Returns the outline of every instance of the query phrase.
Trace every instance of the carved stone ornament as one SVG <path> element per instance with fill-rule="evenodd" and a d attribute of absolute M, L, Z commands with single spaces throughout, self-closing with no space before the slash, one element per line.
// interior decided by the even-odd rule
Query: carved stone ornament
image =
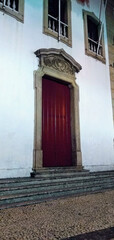
<path fill-rule="evenodd" d="M 62 49 L 57 49 L 51 48 L 49 49 L 40 49 L 35 52 L 35 54 L 39 59 L 39 63 L 40 67 L 45 66 L 52 68 L 61 72 L 63 72 L 72 75 L 76 72 L 78 72 L 82 69 L 81 65 L 74 60 L 74 58 L 73 58 Z"/>
<path fill-rule="evenodd" d="M 62 72 L 64 72 L 70 74 L 74 74 L 75 71 L 73 66 L 68 62 L 64 60 L 64 58 L 57 56 L 52 55 L 48 57 L 45 57 L 44 60 L 44 64 L 49 67 L 59 71 Z"/>

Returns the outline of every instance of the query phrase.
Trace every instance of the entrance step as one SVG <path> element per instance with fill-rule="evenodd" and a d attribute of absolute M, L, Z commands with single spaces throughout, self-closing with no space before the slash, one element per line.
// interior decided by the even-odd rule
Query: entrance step
<path fill-rule="evenodd" d="M 4 179 L 0 179 L 0 209 L 18 206 L 22 206 L 32 204 L 57 198 L 71 196 L 75 195 L 76 196 L 90 193 L 101 192 L 107 190 L 114 189 L 114 171 L 96 172 L 91 173 L 87 171 L 78 172 L 72 168 L 73 169 L 64 168 L 66 169 L 45 169 L 41 170 L 34 175 L 34 178 L 22 178 Z"/>
<path fill-rule="evenodd" d="M 52 178 L 51 177 L 63 178 L 61 177 L 65 178 L 68 177 L 72 176 L 70 177 L 77 176 L 82 176 L 86 174 L 88 174 L 89 171 L 87 170 L 78 170 L 74 167 L 66 167 L 62 168 L 62 167 L 60 168 L 49 168 L 48 170 L 48 168 L 41 170 L 43 169 L 39 169 L 38 172 L 33 172 L 31 173 L 31 177 L 39 178 L 42 177 L 46 178 L 48 177 Z"/>

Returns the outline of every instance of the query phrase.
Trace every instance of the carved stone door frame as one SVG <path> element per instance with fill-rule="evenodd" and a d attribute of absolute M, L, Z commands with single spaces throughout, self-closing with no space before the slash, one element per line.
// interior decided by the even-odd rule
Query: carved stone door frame
<path fill-rule="evenodd" d="M 39 168 L 43 168 L 43 160 L 42 139 L 42 80 L 43 76 L 48 76 L 68 83 L 70 88 L 71 96 L 71 131 L 72 153 L 72 165 L 77 167 L 75 168 L 80 169 L 82 168 L 82 160 L 80 142 L 80 134 L 79 113 L 79 88 L 75 81 L 75 72 L 80 72 L 81 68 L 80 64 L 76 62 L 73 58 L 62 49 L 40 49 L 35 52 L 35 54 L 39 59 L 39 66 L 38 70 L 34 71 L 34 80 L 35 102 L 35 106 L 34 127 L 34 140 L 33 161 L 33 171 L 37 172 Z"/>

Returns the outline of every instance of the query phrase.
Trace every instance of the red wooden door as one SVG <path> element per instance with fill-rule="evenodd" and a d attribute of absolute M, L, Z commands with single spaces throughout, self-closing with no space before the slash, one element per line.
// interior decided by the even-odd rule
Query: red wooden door
<path fill-rule="evenodd" d="M 71 149 L 71 136 L 70 115 L 70 91 L 69 87 L 60 83 L 50 80 L 44 79 L 43 77 L 42 82 L 42 138 L 43 160 L 43 166 L 46 167 L 67 166 L 71 166 L 72 164 Z"/>

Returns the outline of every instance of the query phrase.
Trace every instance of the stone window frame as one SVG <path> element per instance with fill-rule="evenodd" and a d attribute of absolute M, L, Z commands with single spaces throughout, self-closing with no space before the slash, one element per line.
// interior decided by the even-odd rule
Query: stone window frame
<path fill-rule="evenodd" d="M 65 37 L 61 35 L 59 40 L 58 37 L 58 33 L 54 32 L 50 29 L 48 27 L 48 0 L 44 0 L 43 3 L 43 33 L 52 37 L 58 40 L 59 41 L 60 41 L 69 46 L 72 47 L 72 34 L 71 19 L 71 0 L 67 0 L 68 17 L 68 38 Z"/>
<path fill-rule="evenodd" d="M 2 13 L 5 14 L 6 14 L 10 16 L 23 23 L 24 21 L 24 0 L 19 0 L 19 11 L 18 12 L 7 6 L 0 2 L 0 11 L 4 12 Z"/>
<path fill-rule="evenodd" d="M 89 51 L 88 42 L 88 29 L 87 22 L 87 18 L 89 15 L 92 19 L 93 17 L 94 22 L 99 22 L 99 20 L 95 14 L 93 13 L 95 12 L 91 12 L 83 10 L 83 16 L 84 28 L 84 32 L 85 48 L 85 54 L 94 58 L 102 62 L 102 63 L 106 63 L 105 52 L 104 36 L 104 28 L 103 26 L 102 33 L 101 41 L 102 45 L 102 57 L 101 55 L 97 55 L 97 53 L 90 50 Z M 101 20 L 100 22 L 100 26 L 102 24 Z"/>
<path fill-rule="evenodd" d="M 71 112 L 71 131 L 72 153 L 72 162 L 73 166 L 75 166 L 77 170 L 82 170 L 83 166 L 82 165 L 82 157 L 80 139 L 80 131 L 79 108 L 79 88 L 75 80 L 75 73 L 78 73 L 82 68 L 80 64 L 76 62 L 73 58 L 62 49 L 59 49 L 51 48 L 49 49 L 40 49 L 35 52 L 35 54 L 39 59 L 38 69 L 34 71 L 34 102 L 35 100 L 34 107 L 34 138 L 33 161 L 33 169 L 32 176 L 42 168 L 43 168 L 43 161 L 42 138 L 42 78 L 46 76 L 53 78 L 54 81 L 61 81 L 66 84 L 66 82 L 69 86 L 70 90 L 71 102 L 70 106 Z"/>

